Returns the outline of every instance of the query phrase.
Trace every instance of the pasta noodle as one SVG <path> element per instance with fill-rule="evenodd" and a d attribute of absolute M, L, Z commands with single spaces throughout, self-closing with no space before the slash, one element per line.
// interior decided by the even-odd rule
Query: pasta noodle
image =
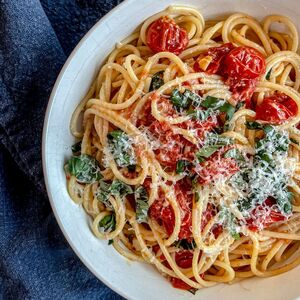
<path fill-rule="evenodd" d="M 261 22 L 244 13 L 235 13 L 222 20 L 205 21 L 198 9 L 182 6 L 170 6 L 165 10 L 149 18 L 131 35 L 118 44 L 104 64 L 86 96 L 77 107 L 73 114 L 70 127 L 72 134 L 81 141 L 72 147 L 74 154 L 66 166 L 68 192 L 75 203 L 81 204 L 92 219 L 91 228 L 96 237 L 108 240 L 119 253 L 128 259 L 153 264 L 175 287 L 193 291 L 220 283 L 230 283 L 240 278 L 274 276 L 290 270 L 300 263 L 297 253 L 300 243 L 300 164 L 299 160 L 300 140 L 298 125 L 300 121 L 300 57 L 297 53 L 298 45 L 298 32 L 288 17 L 276 15 L 268 16 Z M 277 22 L 285 24 L 286 32 L 274 31 L 272 25 Z M 83 115 L 82 128 L 78 126 Z"/>

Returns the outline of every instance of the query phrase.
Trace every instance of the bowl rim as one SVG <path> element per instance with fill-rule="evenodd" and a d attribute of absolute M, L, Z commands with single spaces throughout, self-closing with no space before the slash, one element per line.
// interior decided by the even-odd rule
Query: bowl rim
<path fill-rule="evenodd" d="M 59 73 L 51 92 L 47 106 L 43 125 L 42 140 L 42 163 L 45 186 L 51 207 L 58 224 L 69 245 L 76 255 L 90 272 L 99 280 L 111 289 L 126 299 L 138 299 L 133 295 L 125 291 L 120 285 L 114 284 L 107 278 L 100 273 L 85 257 L 80 251 L 80 249 L 76 246 L 67 230 L 63 224 L 60 213 L 55 204 L 53 189 L 50 183 L 50 177 L 48 176 L 49 162 L 47 164 L 47 158 L 46 149 L 48 134 L 52 109 L 58 92 L 61 86 L 63 78 L 65 74 L 79 50 L 90 37 L 98 27 L 102 25 L 106 20 L 110 18 L 120 9 L 127 9 L 138 0 L 125 0 L 116 6 L 94 24 L 79 42 L 68 57 Z M 265 2 L 269 2 L 273 4 L 273 0 L 264 0 Z M 274 0 L 274 4 L 276 4 L 281 0 Z M 296 23 L 296 26 L 300 23 Z M 144 0 L 147 1 L 151 0 Z"/>
<path fill-rule="evenodd" d="M 65 229 L 63 225 L 59 214 L 54 203 L 48 178 L 48 170 L 46 156 L 46 145 L 49 122 L 49 118 L 51 113 L 55 97 L 61 83 L 61 81 L 65 73 L 74 57 L 77 53 L 79 49 L 95 30 L 99 26 L 103 23 L 112 15 L 118 10 L 122 7 L 128 6 L 134 0 L 125 0 L 113 8 L 96 22 L 81 39 L 74 49 L 71 52 L 60 71 L 57 77 L 54 85 L 51 92 L 47 106 L 44 120 L 43 124 L 42 139 L 42 164 L 44 180 L 46 188 L 47 195 L 53 212 L 60 229 L 72 250 L 81 261 L 86 268 L 98 279 L 108 287 L 115 292 L 127 299 L 131 298 L 123 292 L 117 285 L 112 285 L 105 277 L 100 274 L 96 270 L 81 254 L 74 244 L 71 238 Z"/>

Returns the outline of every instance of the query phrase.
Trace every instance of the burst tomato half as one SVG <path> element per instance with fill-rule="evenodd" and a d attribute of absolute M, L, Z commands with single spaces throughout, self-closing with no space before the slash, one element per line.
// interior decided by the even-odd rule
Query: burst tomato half
<path fill-rule="evenodd" d="M 152 51 L 156 53 L 165 51 L 175 53 L 173 54 L 179 55 L 187 46 L 189 41 L 188 36 L 186 30 L 177 25 L 173 20 L 167 17 L 161 17 L 150 25 L 147 31 L 147 43 L 149 47 Z"/>

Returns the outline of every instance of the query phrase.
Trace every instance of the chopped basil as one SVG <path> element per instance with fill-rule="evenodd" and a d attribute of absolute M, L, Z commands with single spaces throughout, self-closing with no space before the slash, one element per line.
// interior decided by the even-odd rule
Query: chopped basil
<path fill-rule="evenodd" d="M 290 192 L 285 189 L 284 191 L 284 189 L 277 195 L 276 200 L 276 202 L 278 206 L 280 211 L 285 214 L 288 215 L 292 213 L 292 203 L 293 193 Z"/>
<path fill-rule="evenodd" d="M 201 106 L 207 108 L 219 109 L 224 103 L 225 101 L 222 99 L 211 96 L 207 96 L 201 103 Z"/>
<path fill-rule="evenodd" d="M 71 149 L 74 155 L 75 154 L 81 152 L 81 149 L 82 141 L 80 141 L 78 142 L 73 145 L 72 145 Z"/>
<path fill-rule="evenodd" d="M 194 119 L 202 121 L 206 120 L 208 117 L 212 116 L 213 112 L 213 110 L 209 109 L 205 110 L 199 109 L 192 109 L 190 110 L 186 113 Z"/>
<path fill-rule="evenodd" d="M 224 206 L 224 207 L 221 208 L 219 215 L 219 220 L 223 225 L 223 227 L 227 229 L 231 235 L 231 236 L 235 238 L 238 234 L 237 230 L 238 224 L 236 217 L 232 214 L 228 208 Z"/>
<path fill-rule="evenodd" d="M 136 165 L 130 165 L 128 166 L 127 167 L 128 171 L 131 172 L 131 173 L 136 171 Z"/>
<path fill-rule="evenodd" d="M 295 144 L 298 145 L 299 145 L 299 143 L 296 139 L 292 138 L 290 138 L 290 141 Z"/>
<path fill-rule="evenodd" d="M 139 186 L 135 191 L 135 195 L 134 193 L 136 205 L 136 219 L 138 223 L 142 223 L 145 222 L 146 224 L 147 220 L 149 207 L 148 200 L 148 194 L 146 189 L 142 186 Z"/>
<path fill-rule="evenodd" d="M 236 232 L 232 233 L 231 232 L 231 236 L 236 240 L 239 240 L 240 238 L 240 234 Z"/>
<path fill-rule="evenodd" d="M 78 181 L 82 183 L 88 183 L 86 184 L 92 183 L 98 181 L 102 178 L 100 171 L 99 165 L 96 159 L 89 155 L 85 154 L 82 154 L 78 156 L 72 156 L 67 163 L 70 174 L 75 176 Z"/>
<path fill-rule="evenodd" d="M 101 219 L 98 226 L 99 226 L 99 230 L 105 232 L 110 232 L 115 230 L 116 225 L 116 221 L 115 214 L 110 214 Z"/>
<path fill-rule="evenodd" d="M 176 172 L 177 174 L 181 174 L 186 171 L 186 169 L 190 163 L 188 162 L 190 161 L 184 160 L 178 160 L 176 164 Z"/>
<path fill-rule="evenodd" d="M 238 110 L 244 106 L 245 106 L 245 102 L 238 102 L 236 106 L 236 110 Z"/>
<path fill-rule="evenodd" d="M 152 78 L 150 86 L 149 91 L 157 90 L 158 89 L 164 84 L 163 75 L 164 71 L 160 71 L 156 73 L 152 76 Z"/>
<path fill-rule="evenodd" d="M 195 295 L 198 290 L 199 289 L 194 288 L 190 288 L 188 291 L 194 295 Z"/>
<path fill-rule="evenodd" d="M 132 187 L 117 179 L 116 179 L 110 184 L 102 180 L 99 182 L 99 186 L 96 192 L 96 196 L 98 200 L 102 202 L 106 207 L 111 209 L 113 208 L 109 200 L 110 195 L 117 196 L 118 196 L 122 198 L 128 195 L 133 193 L 133 191 Z"/>
<path fill-rule="evenodd" d="M 206 145 L 213 145 L 224 146 L 229 145 L 233 143 L 232 139 L 225 136 L 220 135 L 212 133 L 210 133 L 206 135 L 206 139 L 205 141 Z"/>
<path fill-rule="evenodd" d="M 96 196 L 98 200 L 102 202 L 107 208 L 113 208 L 109 200 L 110 194 L 111 194 L 110 189 L 110 184 L 105 182 L 106 181 L 101 180 L 99 183 L 99 186 L 96 192 Z"/>
<path fill-rule="evenodd" d="M 173 246 L 186 250 L 192 250 L 196 248 L 196 244 L 194 240 L 194 239 L 190 242 L 186 239 L 183 239 L 179 240 L 173 243 Z"/>
<path fill-rule="evenodd" d="M 271 76 L 272 70 L 272 68 L 271 68 L 266 75 L 265 79 L 266 77 L 266 80 L 269 80 Z"/>
<path fill-rule="evenodd" d="M 238 149 L 234 148 L 229 150 L 224 154 L 225 159 L 226 158 L 233 158 L 239 162 L 244 162 L 245 160 L 244 156 L 242 154 Z"/>
<path fill-rule="evenodd" d="M 117 179 L 114 179 L 110 187 L 110 191 L 112 195 L 121 197 L 121 198 L 129 194 L 132 194 L 133 192 L 133 190 L 131 186 Z"/>
<path fill-rule="evenodd" d="M 255 121 L 246 121 L 246 123 L 245 124 L 247 129 L 252 130 L 263 129 L 263 125 Z"/>
<path fill-rule="evenodd" d="M 211 157 L 210 156 L 215 153 L 218 149 L 222 147 L 222 145 L 214 145 L 210 146 L 205 146 L 201 148 L 197 153 L 196 151 L 196 156 L 200 162 L 202 162 L 206 159 L 205 158 Z"/>
<path fill-rule="evenodd" d="M 182 109 L 186 109 L 190 105 L 190 101 L 188 97 L 184 93 L 182 94 L 178 89 L 174 89 L 171 94 L 170 99 L 173 104 L 173 105 L 177 111 L 181 111 Z"/>
<path fill-rule="evenodd" d="M 113 239 L 111 239 L 108 241 L 108 245 L 114 244 L 112 243 L 114 242 Z"/>
<path fill-rule="evenodd" d="M 136 160 L 134 150 L 131 142 L 128 135 L 122 131 L 121 130 L 117 130 L 109 133 L 107 137 L 108 137 L 108 141 L 110 150 L 113 156 L 116 163 L 119 167 L 125 167 L 136 164 Z"/>
<path fill-rule="evenodd" d="M 235 112 L 235 107 L 230 104 L 226 102 L 226 103 L 223 104 L 219 109 L 220 112 L 224 112 L 226 115 L 226 120 L 229 121 L 231 120 Z"/>
<path fill-rule="evenodd" d="M 197 107 L 199 106 L 202 100 L 202 98 L 198 95 L 187 89 L 186 89 L 183 95 L 188 98 L 188 99 L 192 106 Z"/>

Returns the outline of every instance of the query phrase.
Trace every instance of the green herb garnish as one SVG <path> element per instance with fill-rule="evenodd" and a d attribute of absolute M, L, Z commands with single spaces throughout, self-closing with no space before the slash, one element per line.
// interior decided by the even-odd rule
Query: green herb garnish
<path fill-rule="evenodd" d="M 254 130 L 263 129 L 263 125 L 255 121 L 246 121 L 245 126 L 246 124 L 246 128 L 250 130 Z"/>
<path fill-rule="evenodd" d="M 107 135 L 108 139 L 109 148 L 117 165 L 120 167 L 127 167 L 136 164 L 136 160 L 134 150 L 132 146 L 132 142 L 130 140 L 128 135 L 122 131 L 120 130 L 115 130 L 117 131 L 112 131 Z"/>
<path fill-rule="evenodd" d="M 138 223 L 147 223 L 148 212 L 149 208 L 148 199 L 148 194 L 146 189 L 142 186 L 139 186 L 135 191 L 135 195 L 134 193 L 136 205 L 136 219 Z"/>
<path fill-rule="evenodd" d="M 73 145 L 72 145 L 71 149 L 74 155 L 75 154 L 81 152 L 81 149 L 82 141 L 80 141 L 78 142 Z"/>
<path fill-rule="evenodd" d="M 96 159 L 89 155 L 86 154 L 82 154 L 78 156 L 72 156 L 69 160 L 67 164 L 68 166 L 68 170 L 72 176 L 73 174 L 79 182 L 89 184 L 98 181 L 102 178 L 100 171 L 99 165 Z"/>
<path fill-rule="evenodd" d="M 271 76 L 272 70 L 272 68 L 271 68 L 266 75 L 265 79 L 266 77 L 266 80 L 269 80 Z"/>
<path fill-rule="evenodd" d="M 99 226 L 99 230 L 102 231 L 106 232 L 110 232 L 115 230 L 116 224 L 115 214 L 110 214 L 101 219 L 98 226 Z"/>
<path fill-rule="evenodd" d="M 160 71 L 156 73 L 152 76 L 151 84 L 150 85 L 149 92 L 151 92 L 151 91 L 159 89 L 164 83 L 163 76 L 164 71 Z"/>

